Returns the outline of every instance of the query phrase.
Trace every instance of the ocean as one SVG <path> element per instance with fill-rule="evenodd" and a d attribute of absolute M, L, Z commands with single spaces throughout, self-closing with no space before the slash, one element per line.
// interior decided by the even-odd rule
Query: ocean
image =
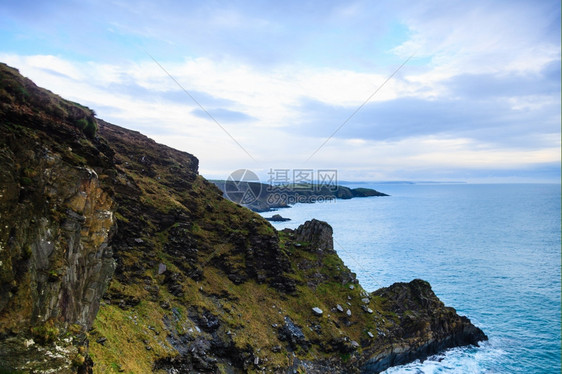
<path fill-rule="evenodd" d="M 335 248 L 348 267 L 355 272 L 364 289 L 371 291 L 399 281 L 407 282 L 417 277 L 430 282 L 434 291 L 446 305 L 454 307 L 461 315 L 465 315 L 488 335 L 489 340 L 478 347 L 455 348 L 424 361 L 388 369 L 386 373 L 561 373 L 561 185 L 553 184 L 397 184 L 353 183 L 348 187 L 369 187 L 392 195 L 388 197 L 375 197 L 310 204 L 299 204 L 276 212 L 292 221 L 273 223 L 276 228 L 295 228 L 307 220 L 314 218 L 326 221 L 333 227 Z M 275 213 L 268 212 L 261 215 L 270 216 Z"/>

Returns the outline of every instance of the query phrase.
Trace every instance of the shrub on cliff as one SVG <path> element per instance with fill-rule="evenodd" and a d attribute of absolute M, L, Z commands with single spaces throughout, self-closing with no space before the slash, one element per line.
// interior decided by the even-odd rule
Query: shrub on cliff
<path fill-rule="evenodd" d="M 76 127 L 78 127 L 87 137 L 91 138 L 95 137 L 98 127 L 94 119 L 92 118 L 83 118 L 76 121 Z"/>

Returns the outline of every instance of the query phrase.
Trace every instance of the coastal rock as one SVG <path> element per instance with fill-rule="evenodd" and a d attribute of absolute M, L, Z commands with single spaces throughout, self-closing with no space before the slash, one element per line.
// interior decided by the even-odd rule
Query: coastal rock
<path fill-rule="evenodd" d="M 294 233 L 296 241 L 309 243 L 309 248 L 315 248 L 319 251 L 333 251 L 333 231 L 331 226 L 325 222 L 314 219 L 306 222 L 297 228 Z"/>
<path fill-rule="evenodd" d="M 265 219 L 272 222 L 282 222 L 289 221 L 292 219 L 283 217 L 281 215 L 277 214 L 276 214 L 271 217 L 266 217 Z"/>
<path fill-rule="evenodd" d="M 399 337 L 391 347 L 370 357 L 362 367 L 362 373 L 378 373 L 385 370 L 391 366 L 404 364 L 418 359 L 423 360 L 431 355 L 453 347 L 469 345 L 477 346 L 479 342 L 487 340 L 487 336 L 478 328 L 472 324 L 468 318 L 458 315 L 454 309 L 446 306 L 437 298 L 428 282 L 417 279 L 407 283 L 395 283 L 389 287 L 380 289 L 372 293 L 373 297 L 378 297 L 384 300 L 384 306 L 395 313 L 399 321 L 392 331 L 393 336 Z"/>

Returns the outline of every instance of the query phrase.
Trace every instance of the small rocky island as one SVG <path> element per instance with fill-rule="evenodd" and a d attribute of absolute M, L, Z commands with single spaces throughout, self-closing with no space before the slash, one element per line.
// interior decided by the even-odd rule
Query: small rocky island
<path fill-rule="evenodd" d="M 277 214 L 276 214 L 271 217 L 266 217 L 265 219 L 271 222 L 284 222 L 289 221 L 292 219 L 283 217 L 281 215 Z"/>
<path fill-rule="evenodd" d="M 0 372 L 47 373 L 265 373 L 374 373 L 457 346 L 475 344 L 488 338 L 482 331 L 439 300 L 424 280 L 397 283 L 370 293 L 365 291 L 334 250 L 331 226 L 325 222 L 311 220 L 294 230 L 277 231 L 257 214 L 224 198 L 221 190 L 198 174 L 198 159 L 192 155 L 161 145 L 141 134 L 101 121 L 89 108 L 63 99 L 21 76 L 17 70 L 0 63 L 0 309 Z"/>

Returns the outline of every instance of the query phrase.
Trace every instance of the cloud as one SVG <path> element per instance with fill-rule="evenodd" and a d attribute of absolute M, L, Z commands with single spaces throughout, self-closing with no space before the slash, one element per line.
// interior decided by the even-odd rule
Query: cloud
<path fill-rule="evenodd" d="M 524 71 L 532 69 L 541 69 L 543 64 L 549 62 L 559 54 L 560 35 L 552 30 L 560 25 L 560 3 L 556 1 L 546 1 L 532 5 L 523 1 L 498 1 L 494 2 L 480 1 L 473 2 L 451 1 L 446 3 L 438 2 L 423 2 L 407 8 L 404 20 L 412 32 L 412 38 L 396 48 L 395 52 L 407 55 L 415 50 L 416 54 L 430 56 L 436 66 L 460 73 L 476 73 L 499 71 Z"/>
<path fill-rule="evenodd" d="M 255 120 L 256 119 L 244 113 L 230 110 L 222 108 L 210 108 L 209 110 L 205 109 L 205 111 L 201 109 L 196 109 L 191 112 L 196 116 L 202 118 L 209 118 L 209 113 L 214 118 L 220 122 L 226 122 L 224 123 L 233 122 L 246 122 Z"/>
<path fill-rule="evenodd" d="M 15 3 L 0 5 L 1 42 L 0 59 L 16 67 L 42 87 L 94 108 L 101 118 L 148 134 L 158 140 L 198 155 L 203 172 L 211 174 L 242 166 L 264 170 L 273 167 L 297 167 L 361 106 L 365 104 L 310 161 L 311 167 L 344 168 L 353 178 L 408 179 L 408 175 L 431 179 L 467 175 L 474 179 L 479 169 L 505 176 L 520 167 L 522 175 L 533 176 L 532 167 L 559 176 L 551 166 L 560 160 L 560 1 L 527 2 L 523 1 L 428 1 L 413 3 L 404 0 L 388 3 L 358 0 L 350 2 L 240 2 L 218 5 L 207 2 L 113 2 L 109 5 L 71 1 L 40 5 L 40 18 Z M 255 164 L 168 75 L 167 71 L 259 161 Z M 386 79 L 413 52 L 415 56 L 381 88 Z M 166 71 L 153 63 L 148 51 Z M 377 94 L 364 103 L 379 88 Z"/>
<path fill-rule="evenodd" d="M 448 92 L 458 98 L 465 99 L 486 99 L 502 97 L 542 96 L 553 95 L 560 93 L 560 59 L 545 65 L 542 70 L 536 72 L 524 74 L 517 73 L 483 74 L 460 74 L 444 81 L 443 84 L 447 86 Z"/>
<path fill-rule="evenodd" d="M 539 136 L 559 133 L 560 118 L 559 113 L 559 95 L 552 98 L 537 96 L 535 102 L 528 96 L 508 98 L 487 97 L 477 98 L 429 100 L 422 98 L 408 97 L 372 103 L 368 104 L 344 125 L 337 133 L 337 138 L 352 139 L 356 138 L 378 140 L 396 140 L 418 136 L 437 135 L 447 138 L 460 136 L 504 146 L 516 144 L 530 148 L 544 146 L 543 142 L 536 144 L 532 141 Z M 302 131 L 310 136 L 328 136 L 347 120 L 356 108 L 329 105 L 316 101 L 302 102 L 299 108 L 303 114 Z"/>
<path fill-rule="evenodd" d="M 202 172 L 216 176 L 226 169 L 243 165 L 252 169 L 265 170 L 272 167 L 300 167 L 312 152 L 360 105 L 371 88 L 384 78 L 380 75 L 368 75 L 336 70 L 285 72 L 269 75 L 247 67 L 231 66 L 227 69 L 207 60 L 187 61 L 180 64 L 170 64 L 169 69 L 180 82 L 190 82 L 191 91 L 222 124 L 236 123 L 236 127 L 226 127 L 244 147 L 261 162 L 255 164 L 166 76 L 154 64 L 140 63 L 125 67 L 89 64 L 89 70 L 48 56 L 36 56 L 27 58 L 0 56 L 21 64 L 22 69 L 49 81 L 68 93 L 62 95 L 95 108 L 101 117 L 112 122 L 142 131 L 162 142 L 196 154 L 202 161 Z M 560 158 L 559 125 L 559 94 L 528 77 L 529 87 L 514 91 L 515 76 L 462 76 L 443 80 L 451 97 L 427 98 L 420 86 L 408 87 L 408 79 L 393 82 L 378 100 L 367 104 L 311 161 L 315 167 L 338 167 L 353 175 L 362 173 L 373 178 L 408 179 L 405 175 L 427 172 L 432 168 L 439 176 L 446 170 L 455 175 L 454 169 L 510 169 L 551 163 Z M 473 81 L 489 82 L 490 95 L 475 96 Z M 54 67 L 71 73 L 62 75 L 41 69 L 46 61 L 52 62 Z M 536 77 L 546 81 L 557 74 L 555 69 L 546 69 Z M 351 89 L 360 85 L 364 87 L 361 96 Z M 207 81 L 197 79 L 202 72 L 211 78 Z M 347 95 L 346 86 L 352 99 L 342 100 L 337 99 Z M 284 118 L 292 118 L 291 122 L 283 123 Z M 401 97 L 401 91 L 412 96 Z M 100 78 L 89 81 L 87 76 Z M 220 91 L 222 97 L 213 96 Z M 347 105 L 334 105 L 340 101 Z M 536 97 L 535 104 L 529 97 Z"/>

